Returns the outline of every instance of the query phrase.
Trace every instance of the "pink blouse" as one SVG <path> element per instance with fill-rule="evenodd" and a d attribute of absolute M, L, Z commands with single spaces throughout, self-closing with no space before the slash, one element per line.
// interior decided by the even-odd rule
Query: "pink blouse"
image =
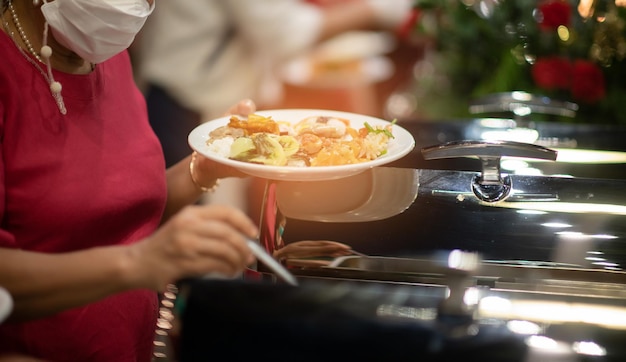
<path fill-rule="evenodd" d="M 51 253 L 59 253 L 107 245 L 132 243 L 152 233 L 158 226 L 166 201 L 165 167 L 160 144 L 149 126 L 144 99 L 134 83 L 128 53 L 123 53 L 97 66 L 89 75 L 72 75 L 55 71 L 54 76 L 62 85 L 67 114 L 61 114 L 49 90 L 49 85 L 38 69 L 26 59 L 5 33 L 0 32 L 0 187 L 0 247 Z M 55 361 L 150 361 L 157 310 L 157 297 L 154 292 L 141 290 L 118 294 L 86 306 L 66 311 L 54 316 L 25 323 L 7 323 L 0 325 L 0 352 L 15 351 Z"/>

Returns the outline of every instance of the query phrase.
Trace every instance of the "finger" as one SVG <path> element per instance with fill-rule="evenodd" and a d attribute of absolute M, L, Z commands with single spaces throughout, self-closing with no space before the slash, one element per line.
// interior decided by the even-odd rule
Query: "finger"
<path fill-rule="evenodd" d="M 247 116 L 250 114 L 254 113 L 256 110 L 256 106 L 254 102 L 249 99 L 245 99 L 240 101 L 229 109 L 227 115 L 236 115 Z"/>
<path fill-rule="evenodd" d="M 294 245 L 294 246 L 298 245 L 310 247 L 321 246 L 334 246 L 338 248 L 350 249 L 351 247 L 349 245 L 342 243 L 334 241 L 324 240 L 302 240 L 304 241 L 299 241 L 291 243 L 290 245 Z"/>
<path fill-rule="evenodd" d="M 241 254 L 234 245 L 223 240 L 213 240 L 211 241 L 203 240 L 198 250 L 198 257 L 195 261 L 201 269 L 201 274 L 214 273 L 218 273 L 230 276 L 239 275 L 250 263 L 251 254 Z"/>
<path fill-rule="evenodd" d="M 348 245 L 336 242 L 328 241 L 300 241 L 288 244 L 284 247 L 275 251 L 274 252 L 274 256 L 278 259 L 291 258 L 300 258 L 324 256 L 336 257 L 351 254 L 351 250 Z"/>
<path fill-rule="evenodd" d="M 246 265 L 254 260 L 252 253 L 247 243 L 247 238 L 240 232 L 229 225 L 220 221 L 211 221 L 204 224 L 204 230 L 199 230 L 199 235 L 204 238 L 205 242 L 200 247 L 199 251 L 206 256 L 222 256 L 228 258 L 229 262 L 240 265 Z"/>
<path fill-rule="evenodd" d="M 351 246 L 348 245 L 340 242 L 325 240 L 318 240 L 316 241 L 312 241 L 318 246 L 322 246 L 333 247 L 339 250 L 343 249 L 346 250 L 351 250 Z"/>
<path fill-rule="evenodd" d="M 236 257 L 233 249 L 224 248 L 223 243 L 217 243 L 213 245 L 205 240 L 203 240 L 197 245 L 202 245 L 195 251 L 199 251 L 194 258 L 184 260 L 181 264 L 181 267 L 184 271 L 184 277 L 193 277 L 202 276 L 210 274 L 218 274 L 230 277 L 240 275 L 245 268 L 246 264 L 240 263 L 241 259 Z"/>
<path fill-rule="evenodd" d="M 176 230 L 173 246 L 183 258 L 192 258 L 200 252 L 210 255 L 212 242 L 220 242 L 229 244 L 238 255 L 235 263 L 248 263 L 254 260 L 246 242 L 246 238 L 254 238 L 257 234 L 256 225 L 240 210 L 231 206 L 207 205 L 203 206 L 189 206 L 180 211 L 168 224 L 172 230 Z"/>
<path fill-rule="evenodd" d="M 350 253 L 351 247 L 345 244 L 329 241 L 308 241 L 306 242 L 302 242 L 301 241 L 302 245 L 298 245 L 300 242 L 293 243 L 292 245 L 298 249 L 311 254 L 316 253 L 324 255 L 328 255 L 338 253 Z"/>
<path fill-rule="evenodd" d="M 247 247 L 244 237 L 239 233 L 226 225 L 222 223 L 210 223 L 205 226 L 195 226 L 193 230 L 185 234 L 185 240 L 178 245 L 180 251 L 174 259 L 182 270 L 184 274 L 193 276 L 216 272 L 228 275 L 234 275 L 240 273 L 253 259 L 251 252 Z"/>

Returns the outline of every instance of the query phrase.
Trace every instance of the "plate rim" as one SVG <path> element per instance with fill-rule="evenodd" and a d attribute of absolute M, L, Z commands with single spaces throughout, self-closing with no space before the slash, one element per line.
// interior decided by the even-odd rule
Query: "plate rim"
<path fill-rule="evenodd" d="M 311 167 L 285 166 L 269 166 L 228 159 L 210 152 L 197 144 L 195 140 L 200 138 L 204 143 L 208 138 L 208 130 L 213 128 L 215 124 L 226 124 L 232 115 L 226 115 L 202 123 L 194 128 L 188 135 L 188 144 L 193 150 L 214 161 L 234 168 L 250 176 L 276 180 L 289 181 L 324 180 L 336 179 L 351 176 L 370 168 L 387 164 L 403 157 L 412 151 L 415 146 L 415 140 L 412 134 L 398 124 L 394 124 L 394 134 L 397 129 L 400 134 L 411 141 L 401 146 L 399 151 L 389 156 L 385 155 L 374 160 L 355 164 Z M 253 113 L 273 117 L 277 114 L 302 113 L 314 115 L 332 115 L 349 119 L 355 117 L 364 122 L 368 121 L 379 124 L 389 124 L 393 122 L 373 116 L 351 112 L 326 109 L 300 108 L 287 108 L 283 109 L 269 109 L 259 110 Z"/>

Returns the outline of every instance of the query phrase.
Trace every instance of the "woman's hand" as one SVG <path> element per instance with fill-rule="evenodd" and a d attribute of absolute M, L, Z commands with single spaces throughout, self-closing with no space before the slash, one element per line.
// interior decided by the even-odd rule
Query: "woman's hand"
<path fill-rule="evenodd" d="M 331 241 L 317 240 L 319 241 L 300 241 L 288 244 L 282 248 L 274 251 L 274 257 L 279 260 L 290 259 L 296 259 L 316 257 L 333 257 L 333 258 L 352 254 L 352 250 L 350 246 L 342 243 Z"/>
<path fill-rule="evenodd" d="M 214 180 L 230 177 L 246 177 L 247 175 L 233 168 L 213 161 L 197 153 L 194 167 L 196 180 L 201 185 L 210 185 L 216 181 Z M 246 117 L 256 111 L 256 105 L 251 99 L 244 99 L 231 107 L 226 115 L 237 115 Z"/>
<path fill-rule="evenodd" d="M 194 153 L 169 168 L 166 173 L 168 189 L 167 200 L 167 204 L 163 214 L 162 221 L 166 221 L 185 206 L 197 201 L 200 196 L 202 191 L 209 190 L 215 185 L 219 179 L 230 177 L 246 177 L 246 175 L 236 169 L 214 161 L 202 156 L 198 153 Z M 230 114 L 247 115 L 256 111 L 256 105 L 250 100 L 244 99 L 229 109 Z"/>
<path fill-rule="evenodd" d="M 256 112 L 256 104 L 252 100 L 248 99 L 243 99 L 236 104 L 232 106 L 226 114 L 227 115 L 238 115 L 246 117 L 252 113 Z"/>
<path fill-rule="evenodd" d="M 246 238 L 256 238 L 258 231 L 257 227 L 242 211 L 228 206 L 213 205 L 211 206 L 188 206 L 173 216 L 151 236 L 129 247 L 133 273 L 136 278 L 133 282 L 139 286 L 162 290 L 167 284 L 189 277 L 196 277 L 208 274 L 220 274 L 227 277 L 236 277 L 255 259 L 246 243 Z"/>

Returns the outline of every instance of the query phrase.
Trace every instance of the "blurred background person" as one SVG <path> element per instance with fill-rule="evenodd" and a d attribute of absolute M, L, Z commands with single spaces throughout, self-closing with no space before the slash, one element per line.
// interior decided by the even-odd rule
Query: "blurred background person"
<path fill-rule="evenodd" d="M 275 70 L 287 60 L 310 50 L 322 41 L 351 30 L 362 29 L 395 30 L 408 18 L 412 7 L 412 0 L 323 0 L 311 1 L 289 0 L 199 0 L 162 1 L 150 17 L 133 47 L 133 56 L 138 82 L 147 99 L 150 122 L 161 142 L 168 166 L 189 154 L 188 133 L 199 124 L 223 115 L 228 106 L 243 98 L 253 98 L 260 109 L 274 108 L 281 100 L 281 85 L 275 76 Z M 211 196 L 212 201 L 233 204 L 243 209 L 247 209 L 246 179 L 233 179 L 220 185 L 220 192 Z"/>

